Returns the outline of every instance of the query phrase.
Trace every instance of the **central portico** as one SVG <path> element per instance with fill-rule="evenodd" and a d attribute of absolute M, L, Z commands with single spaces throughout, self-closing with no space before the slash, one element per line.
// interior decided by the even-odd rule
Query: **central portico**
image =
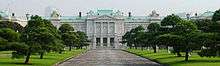
<path fill-rule="evenodd" d="M 87 33 L 88 35 L 93 38 L 92 41 L 92 43 L 93 49 L 100 48 L 119 48 L 119 45 L 120 37 L 122 37 L 122 32 L 123 34 L 124 28 L 121 26 L 124 26 L 124 19 L 115 17 L 112 17 L 113 12 L 110 10 L 102 10 L 98 12 L 98 16 L 91 16 L 93 15 L 88 16 L 87 23 L 87 30 L 88 28 Z"/>

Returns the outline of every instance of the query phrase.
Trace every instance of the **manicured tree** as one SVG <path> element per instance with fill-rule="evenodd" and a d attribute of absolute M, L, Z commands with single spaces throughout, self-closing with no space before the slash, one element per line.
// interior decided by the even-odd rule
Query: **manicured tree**
<path fill-rule="evenodd" d="M 195 40 L 196 44 L 203 46 L 201 52 L 198 52 L 198 55 L 202 56 L 200 57 L 208 56 L 206 57 L 210 57 L 214 54 L 207 51 L 210 49 L 207 49 L 208 47 L 211 48 L 209 47 L 212 43 L 213 45 L 214 39 L 215 34 L 213 33 L 200 33 L 200 34 L 193 38 Z"/>
<path fill-rule="evenodd" d="M 5 46 L 6 46 L 8 41 L 5 39 L 1 37 L 0 38 L 0 51 L 1 51 L 5 50 Z"/>
<path fill-rule="evenodd" d="M 16 22 L 5 21 L 1 21 L 0 24 L 0 28 L 10 28 L 16 31 L 17 32 L 18 31 L 19 32 L 23 32 L 21 31 L 25 28 Z"/>
<path fill-rule="evenodd" d="M 167 36 L 169 38 L 170 37 L 174 37 L 178 38 L 178 35 L 173 35 L 172 33 L 172 35 L 168 33 L 176 32 L 174 31 L 177 29 L 175 29 L 177 25 L 177 23 L 184 21 L 178 16 L 173 14 L 171 15 L 169 15 L 164 18 L 161 22 L 161 26 L 160 31 L 164 33 L 166 38 Z M 163 40 L 164 40 L 166 39 L 158 38 L 160 39 L 159 42 L 161 43 L 158 43 L 164 45 L 165 44 L 167 46 L 172 46 L 174 48 L 174 52 L 177 53 L 177 56 L 181 56 L 180 51 L 181 50 L 177 47 L 180 47 L 175 45 L 177 44 L 172 45 L 168 44 L 170 40 L 165 41 L 165 43 L 160 42 Z M 172 42 L 171 44 L 173 44 Z"/>
<path fill-rule="evenodd" d="M 212 21 L 215 22 L 219 21 L 220 19 L 220 9 L 218 10 L 216 10 L 212 18 Z"/>
<path fill-rule="evenodd" d="M 180 48 L 182 48 L 183 44 L 182 46 L 183 40 L 183 36 L 168 34 L 164 34 L 157 37 L 157 39 L 159 44 L 168 46 L 172 46 L 174 49 L 175 53 L 177 53 L 177 57 L 181 57 L 183 55 L 180 54 L 181 50 Z"/>
<path fill-rule="evenodd" d="M 69 47 L 69 50 L 70 52 L 75 43 L 75 47 L 78 43 L 77 33 L 73 32 L 74 30 L 74 29 L 71 25 L 67 24 L 62 24 L 60 28 L 59 29 L 61 33 L 62 38 L 61 38 L 63 41 L 65 45 Z"/>
<path fill-rule="evenodd" d="M 154 51 L 155 54 L 157 51 L 156 49 L 157 45 L 156 36 L 158 36 L 160 32 L 159 33 L 160 25 L 156 23 L 152 23 L 148 25 L 150 26 L 146 27 L 148 28 L 148 36 L 145 38 L 148 38 L 148 43 L 153 47 Z"/>
<path fill-rule="evenodd" d="M 183 44 L 183 51 L 184 49 L 186 54 L 185 57 L 185 61 L 188 61 L 188 58 L 190 50 L 194 50 L 190 47 L 193 47 L 194 42 L 192 40 L 194 39 L 191 39 L 197 35 L 196 30 L 197 32 L 197 26 L 193 23 L 191 22 L 193 21 L 183 20 L 181 22 L 177 23 L 176 27 L 174 27 L 174 31 L 176 32 L 173 32 L 173 34 L 183 36 L 184 37 Z"/>
<path fill-rule="evenodd" d="M 26 63 L 26 65 L 29 61 L 30 57 L 32 53 L 39 52 L 41 45 L 39 42 L 39 37 L 37 37 L 41 35 L 37 33 L 40 33 L 39 29 L 43 29 L 41 28 L 45 26 L 44 25 L 42 18 L 38 16 L 33 16 L 32 16 L 30 21 L 29 19 L 27 26 L 23 29 L 25 30 L 21 33 L 22 37 L 21 35 L 21 40 L 26 43 L 29 47 L 27 52 L 26 53 L 26 59 L 24 63 Z"/>
<path fill-rule="evenodd" d="M 123 41 L 122 42 L 123 44 L 127 43 L 127 46 L 131 47 L 130 48 L 134 46 L 136 50 L 138 46 L 139 47 L 140 47 L 145 43 L 142 43 L 143 41 L 142 37 L 144 33 L 144 28 L 141 26 L 139 26 L 137 27 L 133 29 L 132 29 L 128 32 L 122 37 Z"/>
<path fill-rule="evenodd" d="M 43 56 L 45 52 L 50 51 L 50 46 L 55 42 L 52 42 L 56 39 L 54 35 L 51 33 L 50 32 L 47 28 L 34 28 L 38 31 L 35 31 L 35 34 L 32 36 L 36 38 L 35 39 L 34 41 L 40 45 L 39 49 L 38 50 L 40 54 L 40 59 L 43 59 Z"/>
<path fill-rule="evenodd" d="M 42 59 L 45 52 L 50 52 L 52 49 L 52 51 L 56 51 L 60 52 L 63 51 L 64 46 L 63 45 L 61 41 L 61 37 L 58 30 L 56 28 L 52 23 L 48 20 L 43 19 L 44 24 L 45 26 L 43 27 L 46 27 L 41 29 L 42 31 L 38 34 L 42 34 L 41 40 L 42 38 L 41 45 L 42 43 L 41 47 L 41 51 L 39 52 L 40 54 L 40 58 Z"/>
<path fill-rule="evenodd" d="M 1 28 L 0 31 L 0 37 L 4 38 L 5 39 L 9 42 L 14 42 L 19 41 L 19 38 L 20 34 L 9 28 Z"/>
<path fill-rule="evenodd" d="M 86 38 L 88 38 L 86 34 L 84 32 L 78 31 L 76 32 L 78 36 L 77 36 L 79 39 L 79 48 L 83 49 L 82 48 L 83 46 L 87 46 L 90 45 L 86 42 L 88 42 L 88 39 Z"/>
<path fill-rule="evenodd" d="M 74 29 L 71 25 L 67 24 L 62 24 L 59 29 L 61 32 L 62 33 L 68 33 L 69 32 L 74 31 Z"/>
<path fill-rule="evenodd" d="M 0 14 L 0 20 L 2 20 L 2 16 Z"/>
<path fill-rule="evenodd" d="M 48 22 L 44 20 L 40 17 L 36 15 L 37 16 L 32 16 L 30 21 L 29 19 L 27 26 L 26 25 L 24 32 L 23 30 L 22 35 L 21 37 L 22 41 L 26 43 L 29 47 L 27 52 L 25 63 L 28 63 L 31 55 L 33 53 L 39 52 L 40 54 L 40 58 L 43 58 L 43 56 L 46 51 L 50 51 L 51 50 L 50 47 L 55 45 L 53 44 L 55 43 L 57 38 L 55 36 L 53 32 L 53 30 L 49 29 L 47 28 L 49 28 L 48 25 L 45 24 L 45 22 Z"/>
<path fill-rule="evenodd" d="M 144 44 L 146 43 L 145 37 L 146 39 L 145 32 L 141 31 L 136 34 L 137 37 L 136 38 L 137 42 L 136 42 L 138 45 L 139 48 L 140 46 L 142 50 L 144 50 L 142 49 L 148 45 Z"/>
<path fill-rule="evenodd" d="M 0 47 L 1 49 L 0 50 L 10 50 L 5 47 L 7 46 L 9 42 L 15 42 L 19 40 L 19 33 L 16 32 L 9 28 L 1 28 L 0 31 Z"/>
<path fill-rule="evenodd" d="M 169 33 L 177 36 L 182 37 L 181 43 L 177 44 L 177 45 L 175 44 L 173 45 L 174 49 L 175 52 L 176 50 L 178 54 L 181 51 L 179 50 L 184 50 L 186 52 L 185 59 L 187 62 L 188 60 L 189 49 L 190 50 L 192 50 L 190 46 L 192 46 L 192 44 L 194 44 L 192 40 L 191 42 L 192 37 L 194 37 L 196 33 L 195 33 L 197 30 L 197 26 L 193 23 L 191 21 L 183 20 L 177 16 L 173 15 L 170 15 L 166 17 L 162 20 L 161 25 L 164 27 L 169 29 L 169 30 L 165 32 L 169 32 Z M 181 48 L 179 47 L 175 47 L 175 45 L 178 46 L 182 46 Z M 168 27 L 168 26 L 172 26 L 173 27 Z M 174 43 L 176 42 L 174 41 L 173 41 Z M 180 56 L 179 54 L 178 56 Z"/>
<path fill-rule="evenodd" d="M 0 20 L 2 20 L 2 16 L 0 14 Z"/>
<path fill-rule="evenodd" d="M 136 49 L 138 48 L 136 47 L 141 47 L 141 44 L 143 43 L 140 43 L 141 39 L 138 39 L 140 35 L 141 37 L 144 33 L 144 28 L 141 26 L 137 26 L 139 27 L 134 28 L 134 30 L 130 32 L 134 35 L 131 35 L 132 39 L 133 39 L 132 43 L 133 43 Z"/>
<path fill-rule="evenodd" d="M 202 52 L 197 53 L 202 57 L 214 57 L 219 56 L 220 52 L 219 54 L 220 48 L 219 50 L 220 46 L 218 45 L 220 42 L 219 43 L 220 39 L 218 33 L 204 33 L 199 35 L 194 39 L 198 39 L 201 41 L 197 41 L 199 44 L 200 42 L 203 47 L 201 51 Z"/>
<path fill-rule="evenodd" d="M 168 26 L 175 27 L 177 23 L 182 21 L 182 20 L 179 16 L 172 14 L 173 15 L 169 15 L 164 18 L 161 22 L 161 26 Z"/>
<path fill-rule="evenodd" d="M 208 32 L 210 30 L 210 26 L 214 23 L 210 20 L 206 19 L 200 19 L 192 21 L 197 25 L 198 30 L 199 30 L 203 32 Z"/>
<path fill-rule="evenodd" d="M 78 41 L 78 40 L 77 36 L 73 33 L 63 33 L 62 35 L 62 39 L 65 45 L 69 47 L 69 51 L 71 51 L 73 46 L 79 43 L 77 43 Z"/>
<path fill-rule="evenodd" d="M 16 32 L 13 30 L 9 28 L 1 28 L 0 31 L 0 49 L 1 47 L 0 52 L 2 50 L 9 51 L 7 50 L 14 51 L 13 53 L 12 51 L 12 58 L 19 58 L 23 56 L 24 56 L 26 49 L 27 51 L 28 46 L 23 43 L 17 41 L 19 41 L 20 34 L 17 32 Z"/>
<path fill-rule="evenodd" d="M 131 37 L 131 32 L 129 31 L 125 33 L 126 34 L 122 36 L 122 41 L 123 39 L 122 43 L 124 44 L 128 44 L 126 45 L 131 49 L 132 48 Z"/>
<path fill-rule="evenodd" d="M 150 32 L 159 32 L 160 26 L 158 23 L 150 23 L 147 28 L 149 31 Z"/>

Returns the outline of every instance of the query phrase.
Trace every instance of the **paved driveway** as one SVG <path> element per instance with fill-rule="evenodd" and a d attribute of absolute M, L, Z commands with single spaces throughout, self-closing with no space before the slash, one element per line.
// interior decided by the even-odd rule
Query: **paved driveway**
<path fill-rule="evenodd" d="M 59 65 L 60 66 L 161 66 L 161 65 L 155 62 L 153 62 L 149 60 L 132 54 L 119 50 L 102 49 L 98 49 L 100 50 L 91 50 L 86 53 L 85 54 L 69 60 Z"/>

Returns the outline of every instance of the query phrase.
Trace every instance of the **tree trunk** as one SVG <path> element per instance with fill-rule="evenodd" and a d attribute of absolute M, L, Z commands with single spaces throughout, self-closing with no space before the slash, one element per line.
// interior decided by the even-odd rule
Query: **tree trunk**
<path fill-rule="evenodd" d="M 177 57 L 181 57 L 182 55 L 181 56 L 180 51 L 175 52 L 177 53 Z"/>
<path fill-rule="evenodd" d="M 218 49 L 216 52 L 216 56 L 219 57 L 220 55 L 220 51 Z"/>
<path fill-rule="evenodd" d="M 69 51 L 73 50 L 72 49 L 72 46 L 69 46 Z"/>
<path fill-rule="evenodd" d="M 28 64 L 31 54 L 31 53 L 32 52 L 28 51 L 25 62 L 23 63 Z"/>
<path fill-rule="evenodd" d="M 62 54 L 62 51 L 59 51 L 59 54 Z"/>
<path fill-rule="evenodd" d="M 189 55 L 189 49 L 186 49 L 185 56 L 185 61 L 188 61 Z"/>
<path fill-rule="evenodd" d="M 157 49 L 156 46 L 153 46 L 154 53 L 158 52 L 155 50 Z"/>
<path fill-rule="evenodd" d="M 40 59 L 43 59 L 44 52 L 40 52 Z"/>
<path fill-rule="evenodd" d="M 142 52 L 143 51 L 143 47 L 141 47 Z"/>

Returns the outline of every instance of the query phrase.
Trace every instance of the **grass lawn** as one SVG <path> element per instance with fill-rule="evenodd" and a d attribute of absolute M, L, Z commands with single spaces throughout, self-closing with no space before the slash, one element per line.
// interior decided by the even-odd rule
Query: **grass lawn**
<path fill-rule="evenodd" d="M 24 58 L 20 59 L 11 59 L 11 52 L 9 51 L 0 51 L 0 66 L 51 66 L 56 63 L 60 61 L 62 61 L 69 57 L 73 56 L 77 56 L 79 54 L 86 51 L 84 50 L 86 49 L 80 49 L 78 50 L 66 51 L 61 54 L 53 52 L 49 53 L 47 53 L 44 57 L 44 59 L 39 59 L 39 55 L 31 55 L 30 64 L 23 64 L 24 62 Z"/>
<path fill-rule="evenodd" d="M 198 53 L 192 53 L 192 56 L 189 57 L 189 61 L 187 62 L 184 61 L 185 57 L 177 57 L 173 54 L 166 53 L 168 52 L 165 50 L 161 50 L 157 53 L 153 53 L 153 51 L 151 50 L 147 51 L 149 50 L 132 49 L 127 49 L 126 51 L 130 52 L 143 57 L 148 58 L 152 60 L 154 60 L 163 64 L 164 64 L 168 65 L 167 64 L 171 66 L 220 66 L 220 57 L 213 58 L 201 57 L 196 54 Z M 185 55 L 184 53 L 181 55 Z"/>

